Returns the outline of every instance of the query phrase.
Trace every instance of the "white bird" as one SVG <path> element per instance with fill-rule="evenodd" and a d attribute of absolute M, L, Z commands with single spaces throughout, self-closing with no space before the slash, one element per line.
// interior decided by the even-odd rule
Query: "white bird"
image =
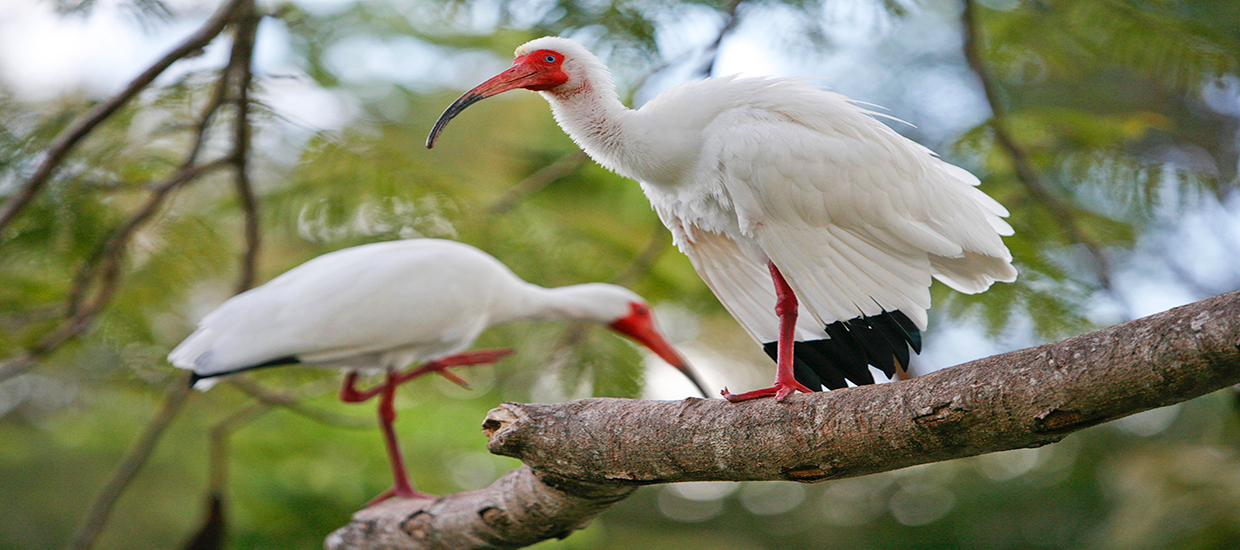
<path fill-rule="evenodd" d="M 492 256 L 467 244 L 435 239 L 416 239 L 363 245 L 333 252 L 310 260 L 263 285 L 229 299 L 203 319 L 196 330 L 168 355 L 172 365 L 193 371 L 192 379 L 199 388 L 220 376 L 262 367 L 296 363 L 349 370 L 339 395 L 344 402 L 359 402 L 381 394 L 379 417 L 393 471 L 394 486 L 371 503 L 393 496 L 408 497 L 420 495 L 409 483 L 393 426 L 395 389 L 400 383 L 429 372 L 438 372 L 465 386 L 447 367 L 493 362 L 512 350 L 465 351 L 488 326 L 516 320 L 580 320 L 600 323 L 641 343 L 686 375 L 705 394 L 705 389 L 686 362 L 657 330 L 649 307 L 640 296 L 622 287 L 598 282 L 550 289 L 525 282 Z M 358 371 L 386 371 L 385 384 L 362 392 L 355 387 Z M 396 371 L 416 362 L 422 366 L 401 374 Z"/>
<path fill-rule="evenodd" d="M 874 383 L 869 364 L 889 375 L 908 366 L 909 346 L 920 352 L 920 331 L 926 328 L 932 277 L 963 293 L 981 293 L 996 281 L 1015 281 L 1016 271 L 1001 236 L 1013 234 L 1006 208 L 978 189 L 979 179 L 877 121 L 874 114 L 845 97 L 792 79 L 723 77 L 682 84 L 664 92 L 635 111 L 622 105 L 605 64 L 579 44 L 566 38 L 544 37 L 519 46 L 513 66 L 464 94 L 443 112 L 427 139 L 431 148 L 448 121 L 474 102 L 517 87 L 537 91 L 548 100 L 558 123 L 593 160 L 621 175 L 638 181 L 677 245 L 726 308 L 778 363 L 775 386 L 738 395 L 723 392 L 731 401 L 771 395 L 781 399 L 792 392 Z"/>

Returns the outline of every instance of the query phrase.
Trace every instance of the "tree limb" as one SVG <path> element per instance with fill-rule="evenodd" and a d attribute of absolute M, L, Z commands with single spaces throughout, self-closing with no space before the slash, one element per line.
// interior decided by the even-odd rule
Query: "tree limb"
<path fill-rule="evenodd" d="M 189 374 L 178 376 L 168 386 L 162 407 L 149 421 L 143 433 L 133 445 L 125 459 L 119 464 L 101 491 L 92 502 L 87 515 L 66 546 L 67 550 L 85 550 L 92 547 L 107 521 L 114 506 L 124 492 L 129 483 L 146 462 L 167 427 L 180 409 L 190 391 Z"/>
<path fill-rule="evenodd" d="M 584 527 L 595 517 L 637 489 L 631 485 L 578 483 L 554 478 L 545 479 L 526 465 L 508 473 L 487 488 L 448 495 L 435 499 L 392 499 L 356 513 L 351 524 L 330 534 L 324 545 L 327 550 L 366 549 L 400 550 L 428 548 L 445 549 L 518 548 L 551 538 L 565 538 L 573 531 Z"/>
<path fill-rule="evenodd" d="M 508 189 L 503 196 L 493 202 L 486 210 L 488 214 L 492 216 L 506 213 L 533 195 L 562 178 L 572 174 L 581 168 L 588 157 L 580 149 L 566 154 L 550 164 L 542 167 Z"/>
<path fill-rule="evenodd" d="M 96 269 L 103 273 L 99 276 L 99 286 L 90 302 L 84 305 L 76 303 L 63 322 L 26 351 L 0 363 L 0 382 L 24 373 L 37 366 L 38 360 L 51 353 L 89 328 L 103 308 L 109 303 L 118 286 L 120 278 L 120 268 L 124 254 L 124 246 L 133 232 L 153 216 L 168 194 L 183 185 L 213 171 L 231 164 L 231 159 L 224 158 L 182 170 L 158 185 L 147 198 L 147 202 L 133 214 L 127 222 L 116 230 L 103 248 L 114 249 L 103 257 L 103 266 Z M 75 288 L 71 294 L 86 293 L 86 288 L 80 289 Z M 83 278 L 80 283 L 85 285 L 94 281 L 90 278 Z"/>
<path fill-rule="evenodd" d="M 1122 309 L 1124 319 L 1131 319 L 1127 304 L 1116 294 L 1111 274 L 1112 268 L 1099 243 L 1080 228 L 1077 213 L 1052 193 L 1028 153 L 1013 137 L 1007 124 L 1008 114 L 1001 97 L 997 82 L 986 66 L 981 47 L 980 27 L 974 0 L 965 0 L 962 20 L 964 32 L 963 51 L 967 64 L 980 80 L 986 100 L 993 112 L 989 125 L 995 137 L 996 143 L 1007 155 L 1011 163 L 1017 179 L 1033 198 L 1052 212 L 1069 240 L 1083 245 L 1089 253 L 1095 264 L 1094 269 L 1101 287 L 1111 294 L 1116 303 Z"/>
<path fill-rule="evenodd" d="M 234 28 L 234 39 L 230 63 L 230 68 L 236 71 L 236 84 L 233 156 L 235 164 L 235 187 L 244 217 L 245 251 L 242 256 L 237 292 L 243 292 L 253 286 L 261 241 L 257 200 L 249 176 L 249 152 L 251 139 L 250 116 L 250 89 L 252 82 L 252 61 L 258 25 L 260 17 L 252 0 L 245 0 L 239 5 Z"/>
<path fill-rule="evenodd" d="M 645 484 L 715 480 L 790 480 L 811 482 L 865 475 L 920 464 L 1057 442 L 1072 432 L 1142 411 L 1187 400 L 1240 382 L 1240 290 L 1144 318 L 1061 341 L 985 358 L 912 380 L 789 397 L 784 403 L 765 398 L 733 405 L 723 400 L 645 401 L 618 399 L 586 399 L 558 405 L 505 403 L 490 412 L 484 424 L 491 452 L 521 459 L 526 465 L 484 490 L 450 495 L 433 502 L 396 501 L 357 513 L 351 523 L 328 537 L 329 550 L 476 548 L 515 548 L 531 543 L 527 537 L 538 525 L 521 524 L 526 509 L 558 511 L 543 522 L 594 517 L 599 491 Z M 512 478 L 535 478 L 558 488 L 563 495 L 515 485 Z M 590 515 L 582 516 L 576 506 L 590 507 Z M 626 493 L 614 492 L 608 497 L 618 501 Z"/>
<path fill-rule="evenodd" d="M 56 137 L 48 147 L 40 164 L 15 195 L 7 200 L 0 210 L 0 234 L 17 214 L 44 186 L 54 171 L 74 148 L 77 143 L 144 89 L 175 62 L 190 56 L 207 45 L 221 33 L 230 20 L 238 3 L 245 0 L 229 0 L 215 12 L 199 30 L 129 83 L 126 88 L 106 102 L 98 104 Z"/>

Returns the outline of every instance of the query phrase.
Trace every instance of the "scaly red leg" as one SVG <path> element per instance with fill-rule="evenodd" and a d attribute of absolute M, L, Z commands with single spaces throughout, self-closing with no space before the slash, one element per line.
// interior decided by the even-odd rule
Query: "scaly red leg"
<path fill-rule="evenodd" d="M 454 355 L 426 363 L 418 367 L 396 375 L 396 385 L 401 384 L 430 372 L 437 372 L 455 383 L 466 388 L 470 388 L 469 383 L 446 369 L 451 367 L 462 366 L 468 366 L 493 362 L 514 352 L 509 348 L 502 349 L 481 350 Z M 356 386 L 358 371 L 351 371 L 345 376 L 339 395 L 341 401 L 351 403 L 362 402 L 382 393 L 386 385 L 381 385 L 365 390 L 359 390 Z"/>
<path fill-rule="evenodd" d="M 470 387 L 468 383 L 447 369 L 451 367 L 464 366 L 492 363 L 507 355 L 511 354 L 514 350 L 510 348 L 480 350 L 462 353 L 426 363 L 419 367 L 399 375 L 397 379 L 397 385 L 430 372 L 437 372 L 457 384 L 466 388 Z"/>
<path fill-rule="evenodd" d="M 430 495 L 416 491 L 410 482 L 393 425 L 396 415 L 394 400 L 396 388 L 403 383 L 431 372 L 437 372 L 454 382 L 468 388 L 468 383 L 446 369 L 456 366 L 466 366 L 493 362 L 513 352 L 510 348 L 474 351 L 447 357 L 426 363 L 421 366 L 403 373 L 388 370 L 385 383 L 366 390 L 359 390 L 356 386 L 358 371 L 352 371 L 347 374 L 341 388 L 339 396 L 343 402 L 362 402 L 379 395 L 381 396 L 378 415 L 393 473 L 394 485 L 370 501 L 368 507 L 391 497 L 412 498 L 436 498 Z"/>
<path fill-rule="evenodd" d="M 798 312 L 798 304 L 796 296 L 774 263 L 768 263 L 777 296 L 775 310 L 780 320 L 780 328 L 777 357 L 777 373 L 774 387 L 760 389 L 740 394 L 731 394 L 725 387 L 721 393 L 728 401 L 737 402 L 774 395 L 777 401 L 781 401 L 788 395 L 796 391 L 811 393 L 810 389 L 795 380 L 793 370 L 795 329 Z"/>
<path fill-rule="evenodd" d="M 378 410 L 378 415 L 393 473 L 394 484 L 391 488 L 370 501 L 367 506 L 373 505 L 390 497 L 413 498 L 434 498 L 433 496 L 418 492 L 414 490 L 408 478 L 403 456 L 398 443 L 393 425 L 396 415 L 394 404 L 395 391 L 399 384 L 398 375 L 395 371 L 388 370 L 386 383 L 382 387 L 380 404 Z"/>

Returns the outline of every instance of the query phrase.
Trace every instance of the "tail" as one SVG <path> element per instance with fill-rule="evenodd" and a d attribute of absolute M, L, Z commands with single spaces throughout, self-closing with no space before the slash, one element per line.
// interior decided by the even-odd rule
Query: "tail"
<path fill-rule="evenodd" d="M 203 327 L 194 332 L 171 351 L 167 358 L 170 363 L 175 367 L 193 371 L 190 380 L 191 387 L 202 390 L 207 389 L 214 384 L 202 381 L 208 376 L 207 372 L 212 346 L 218 337 L 210 328 Z"/>
<path fill-rule="evenodd" d="M 209 328 L 202 327 L 188 337 L 169 354 L 168 360 L 174 367 L 191 370 L 190 386 L 203 392 L 218 383 L 219 377 L 243 371 L 272 366 L 292 364 L 301 362 L 295 357 L 291 356 L 280 357 L 250 365 L 229 368 L 218 364 L 213 360 L 214 352 L 213 348 L 219 336 Z"/>
<path fill-rule="evenodd" d="M 828 324 L 825 328 L 829 339 L 794 342 L 794 377 L 803 384 L 815 390 L 824 386 L 831 390 L 847 387 L 848 380 L 857 385 L 871 384 L 875 381 L 867 366 L 873 365 L 891 378 L 900 369 L 908 369 L 911 349 L 915 353 L 921 353 L 921 333 L 912 321 L 900 311 L 885 311 L 877 315 L 860 317 Z M 777 358 L 777 342 L 764 344 L 764 349 L 773 359 Z"/>

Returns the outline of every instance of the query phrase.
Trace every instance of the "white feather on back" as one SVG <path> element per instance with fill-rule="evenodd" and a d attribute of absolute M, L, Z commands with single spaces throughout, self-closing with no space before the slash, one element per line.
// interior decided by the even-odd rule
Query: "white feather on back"
<path fill-rule="evenodd" d="M 520 281 L 507 268 L 486 254 L 462 244 L 447 241 L 413 240 L 363 245 L 323 255 L 297 267 L 259 287 L 233 297 L 201 321 L 198 329 L 168 356 L 173 365 L 207 375 L 229 371 L 292 355 L 303 361 L 341 367 L 395 367 L 465 350 L 489 323 L 491 298 L 506 292 L 504 281 Z"/>

